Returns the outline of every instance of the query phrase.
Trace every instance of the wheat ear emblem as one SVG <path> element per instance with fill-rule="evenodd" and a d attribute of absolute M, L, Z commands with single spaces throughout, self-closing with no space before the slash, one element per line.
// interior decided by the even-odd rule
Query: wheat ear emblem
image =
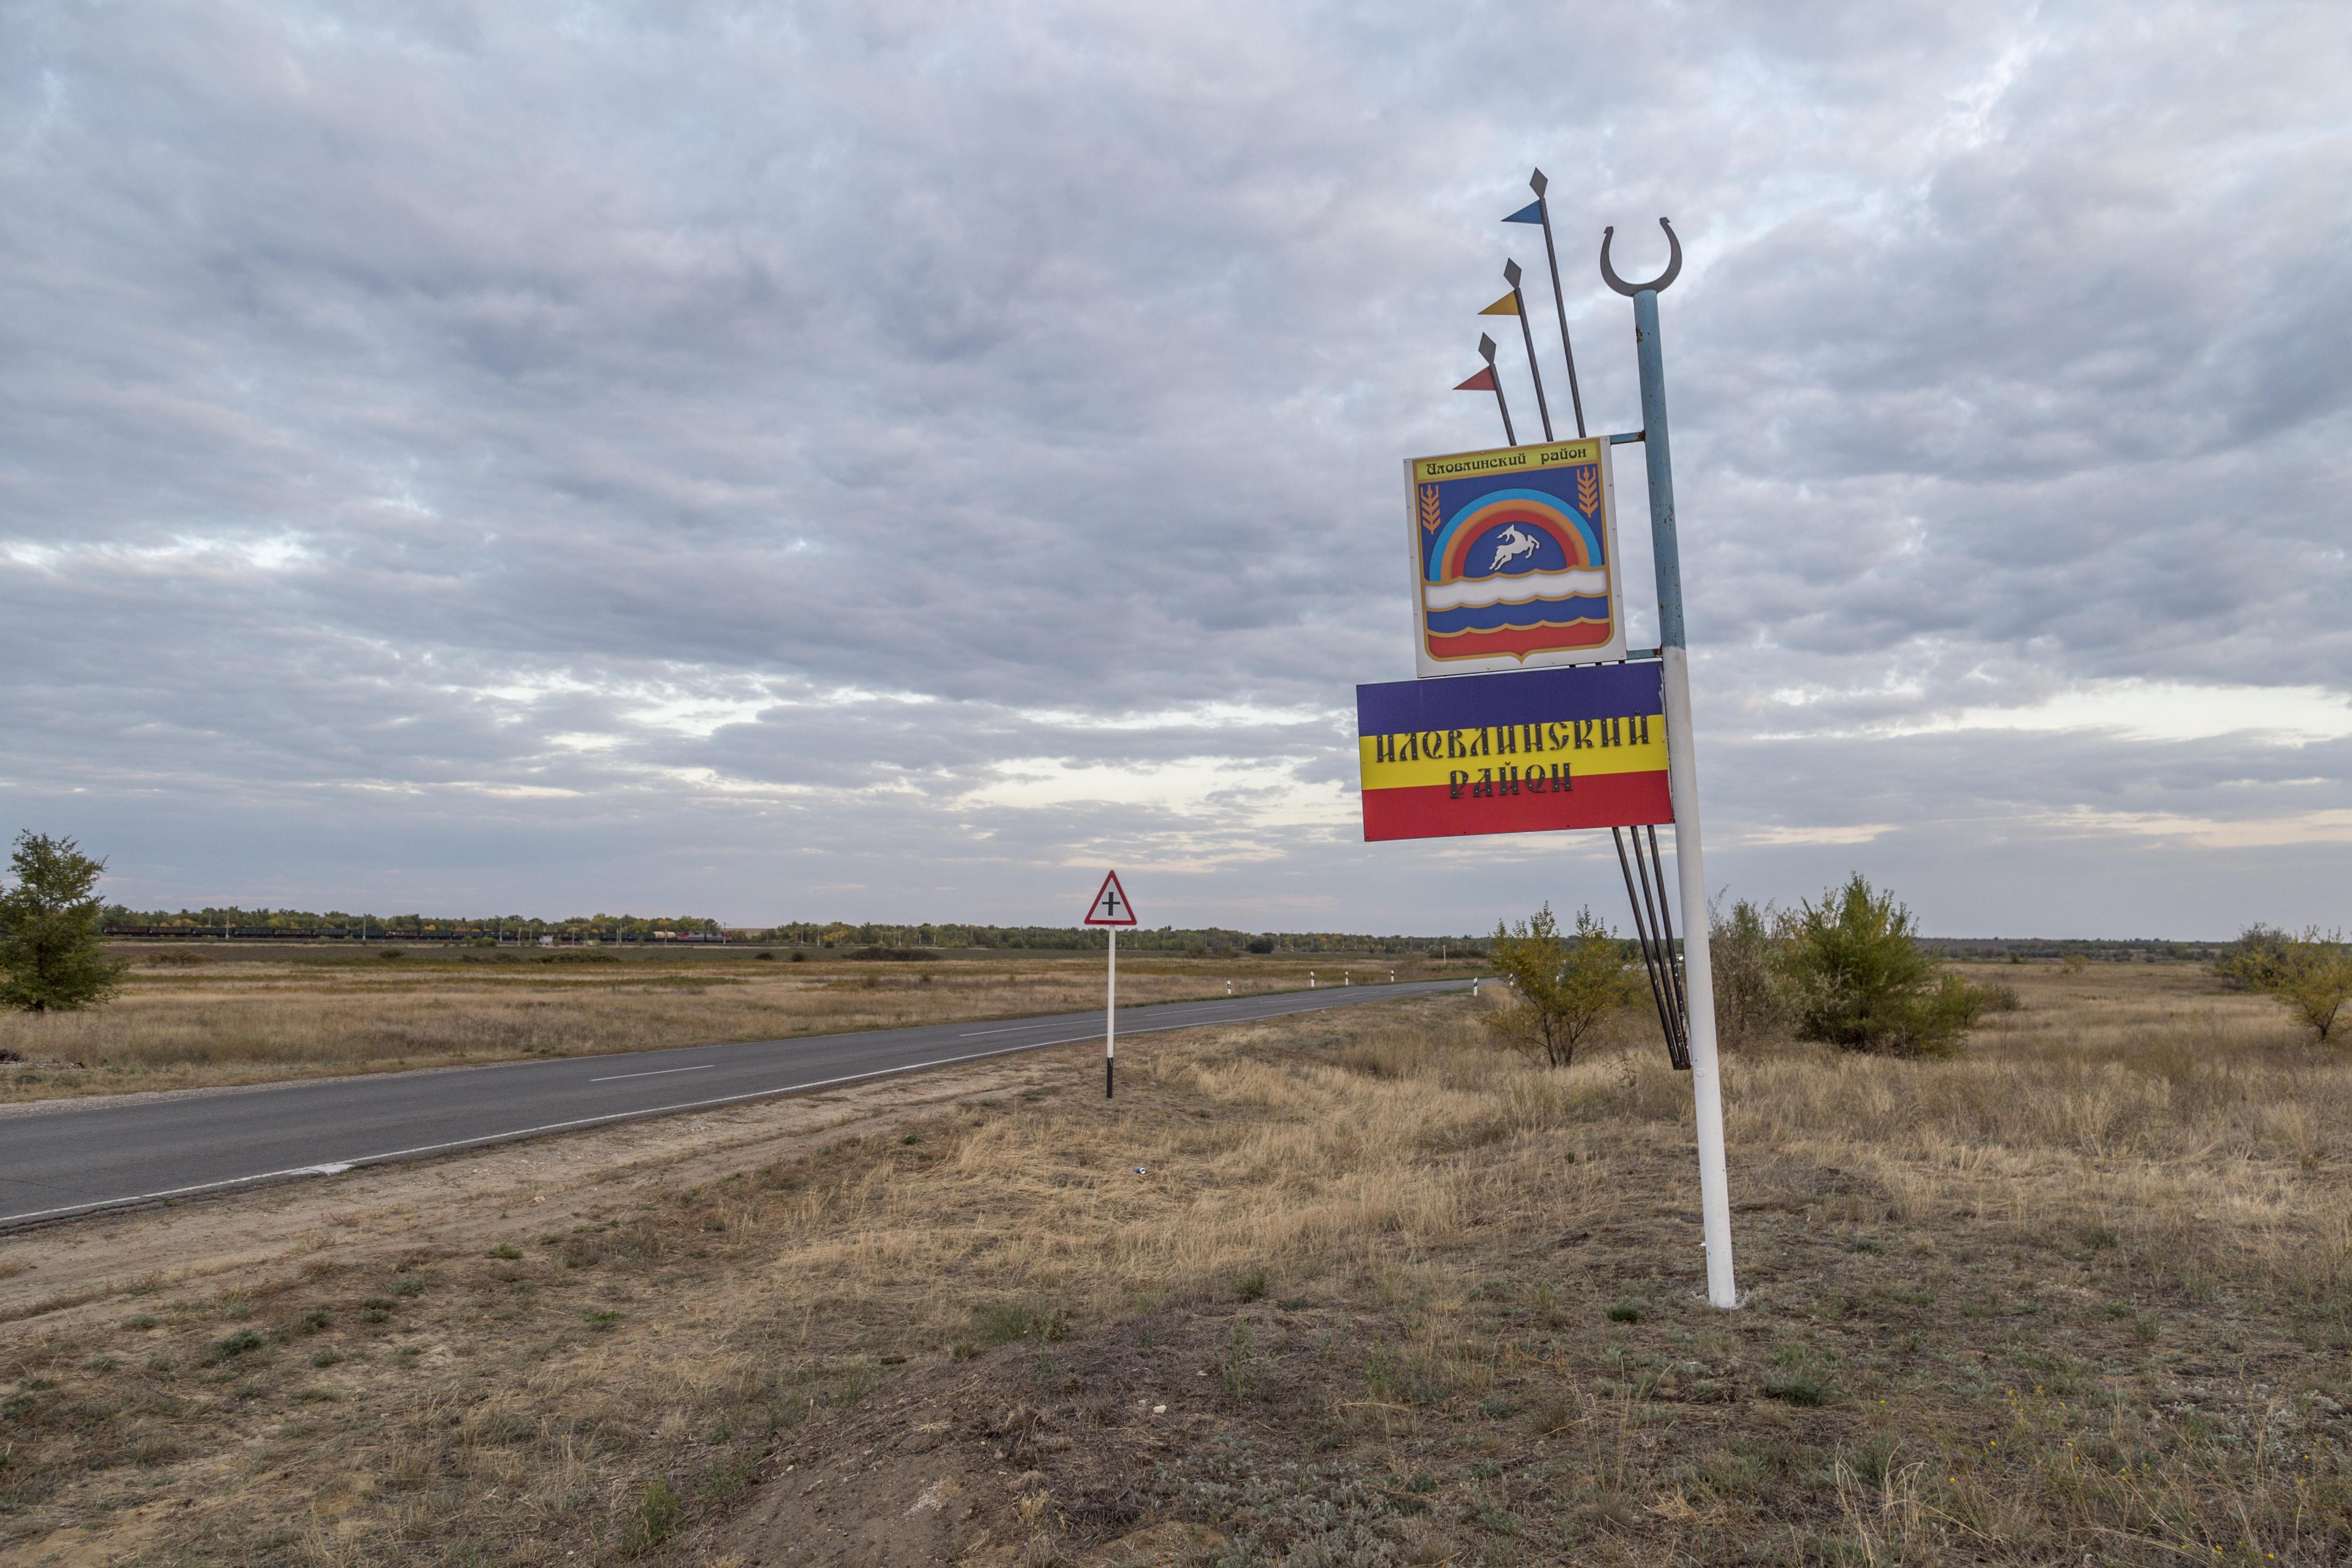
<path fill-rule="evenodd" d="M 1579 508 L 1590 517 L 1596 516 L 1601 494 L 1596 467 L 1585 467 L 1579 471 L 1577 488 Z"/>
<path fill-rule="evenodd" d="M 1420 519 L 1422 527 L 1426 530 L 1434 531 L 1440 526 L 1442 520 L 1438 486 L 1433 484 L 1420 486 Z"/>

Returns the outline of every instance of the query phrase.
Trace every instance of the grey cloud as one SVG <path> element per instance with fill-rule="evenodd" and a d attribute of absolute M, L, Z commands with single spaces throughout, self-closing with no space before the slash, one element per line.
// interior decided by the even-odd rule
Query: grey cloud
<path fill-rule="evenodd" d="M 1476 925 L 1539 896 L 1608 899 L 1592 845 L 1363 847 L 1347 830 L 1352 683 L 1407 676 L 1397 459 L 1495 441 L 1491 405 L 1452 394 L 1507 252 L 1542 276 L 1535 232 L 1495 227 L 1531 162 L 1550 172 L 1585 401 L 1596 429 L 1635 425 L 1629 321 L 1591 267 L 1602 223 L 1644 268 L 1673 215 L 1692 262 L 1664 306 L 1717 877 L 1785 894 L 1862 863 L 1936 889 L 1914 902 L 1985 929 L 2335 917 L 2323 878 L 2251 848 L 2067 823 L 2084 807 L 2238 822 L 2347 807 L 2343 749 L 1999 731 L 1868 740 L 1869 727 L 2117 678 L 2349 689 L 2344 508 L 2347 26 L 2324 7 L 1815 5 L 1501 11 L 1016 6 L 213 8 L 25 10 L 0 40 L 0 702 L 11 740 L 0 793 L 23 820 L 82 831 L 147 895 L 558 907 L 663 902 L 751 921 L 798 910 L 1053 919 L 1076 859 L 1160 865 L 1187 917 L 1236 924 Z M 1114 803 L 962 804 L 1040 756 L 1146 780 L 1220 758 L 1232 787 Z M 1639 461 L 1622 464 L 1619 494 L 1636 636 L 1653 628 Z M 1117 727 L 1213 700 L 1329 720 Z M 644 716 L 653 695 L 733 707 L 710 732 Z M 2352 852 L 2323 826 L 2305 851 L 2341 886 Z M 1798 689 L 1829 739 L 1780 739 Z M 1765 841 L 1891 822 L 1866 844 Z M 1512 342 L 1506 380 L 1527 428 L 1533 397 Z"/>

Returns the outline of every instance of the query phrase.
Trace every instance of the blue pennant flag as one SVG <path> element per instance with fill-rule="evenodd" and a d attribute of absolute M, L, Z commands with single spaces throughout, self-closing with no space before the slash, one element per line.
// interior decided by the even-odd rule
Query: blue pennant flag
<path fill-rule="evenodd" d="M 1543 220 L 1542 203 L 1539 199 L 1500 220 L 1507 223 L 1540 224 Z"/>

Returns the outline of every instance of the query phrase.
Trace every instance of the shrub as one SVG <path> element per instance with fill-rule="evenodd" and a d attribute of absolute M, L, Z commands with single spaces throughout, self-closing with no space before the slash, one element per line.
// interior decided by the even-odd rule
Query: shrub
<path fill-rule="evenodd" d="M 1889 892 L 1880 893 L 1856 872 L 1843 889 L 1828 890 L 1819 905 L 1805 901 L 1790 920 L 1780 966 L 1799 1037 L 1853 1050 L 1905 1055 L 1940 1055 L 1952 1053 L 1986 1003 L 1980 989 L 1945 971 L 1916 942 L 1912 913 Z"/>
<path fill-rule="evenodd" d="M 2245 930 L 2231 952 L 2215 965 L 2216 971 L 2230 984 L 2281 1000 L 2323 1043 L 2328 1040 L 2347 1002 L 2352 1002 L 2352 949 L 2347 949 L 2340 930 L 2323 933 L 2314 925 L 2298 935 L 2259 924 Z"/>
<path fill-rule="evenodd" d="M 1766 1377 L 1761 1391 L 1769 1397 L 1801 1406 L 1818 1406 L 1830 1403 L 1835 1396 L 1835 1387 L 1825 1378 L 1811 1371 L 1793 1370 Z"/>
<path fill-rule="evenodd" d="M 1776 928 L 1785 923 L 1769 904 L 1761 909 L 1744 899 L 1734 903 L 1727 916 L 1710 904 L 1710 959 L 1718 1037 L 1728 1045 L 1765 1036 L 1786 1025 L 1788 1008 L 1776 962 L 1784 944 Z"/>
<path fill-rule="evenodd" d="M 1541 1054 L 1551 1067 L 1570 1066 L 1575 1047 L 1596 1025 L 1633 1000 L 1635 982 L 1625 967 L 1617 938 L 1587 907 L 1578 911 L 1574 935 L 1564 940 L 1548 903 L 1532 917 L 1513 927 L 1499 923 L 1493 940 L 1495 966 L 1512 983 L 1515 997 L 1484 1016 L 1486 1024 L 1507 1044 Z"/>
<path fill-rule="evenodd" d="M 1059 1310 L 1042 1310 L 1022 1303 L 1004 1303 L 984 1310 L 981 1315 L 981 1333 L 989 1345 L 1007 1344 L 1032 1338 L 1049 1342 L 1065 1339 L 1067 1330 L 1066 1316 Z"/>
<path fill-rule="evenodd" d="M 1974 987 L 1978 994 L 1980 1012 L 2009 1013 L 2021 1010 L 2023 1004 L 2014 987 L 2007 983 L 1995 981 L 1979 984 Z"/>
<path fill-rule="evenodd" d="M 625 1554 L 633 1556 L 652 1551 L 668 1539 L 678 1522 L 684 1500 L 664 1479 L 657 1478 L 646 1485 L 639 1503 L 624 1526 L 622 1548 Z"/>

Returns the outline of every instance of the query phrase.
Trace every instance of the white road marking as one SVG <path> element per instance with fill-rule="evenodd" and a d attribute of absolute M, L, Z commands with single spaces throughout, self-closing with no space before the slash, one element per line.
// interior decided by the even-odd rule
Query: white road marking
<path fill-rule="evenodd" d="M 669 1074 L 706 1069 L 716 1065 L 706 1063 L 688 1067 L 637 1072 L 591 1079 L 588 1082 L 592 1084 L 652 1076 L 665 1076 Z"/>

